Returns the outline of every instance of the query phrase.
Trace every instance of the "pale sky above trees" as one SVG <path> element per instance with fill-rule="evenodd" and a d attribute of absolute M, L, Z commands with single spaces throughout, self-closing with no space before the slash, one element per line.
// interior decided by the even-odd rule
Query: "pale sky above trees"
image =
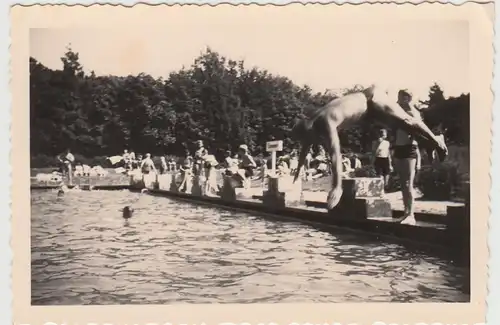
<path fill-rule="evenodd" d="M 469 92 L 469 31 L 467 21 L 426 22 L 418 21 L 394 22 L 370 24 L 305 21 L 294 24 L 275 24 L 272 19 L 263 19 L 250 27 L 243 22 L 233 21 L 206 23 L 178 23 L 174 26 L 164 25 L 156 29 L 147 28 L 119 29 L 32 29 L 30 35 L 30 55 L 49 68 L 62 69 L 61 59 L 69 42 L 74 51 L 79 53 L 81 63 L 87 72 L 94 70 L 97 75 L 107 74 L 122 75 L 146 73 L 156 77 L 168 77 L 169 73 L 191 65 L 196 57 L 208 47 L 229 59 L 237 60 L 244 59 L 247 68 L 254 66 L 288 77 L 298 85 L 307 84 L 316 91 L 351 87 L 355 84 L 366 84 L 372 82 L 380 82 L 391 89 L 408 88 L 412 90 L 416 98 L 424 99 L 433 83 L 437 82 L 443 89 L 446 96 L 455 96 Z"/>

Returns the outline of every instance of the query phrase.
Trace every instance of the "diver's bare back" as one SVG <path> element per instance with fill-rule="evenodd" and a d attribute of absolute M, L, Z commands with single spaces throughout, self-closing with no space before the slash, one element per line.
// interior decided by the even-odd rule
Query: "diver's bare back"
<path fill-rule="evenodd" d="M 377 86 L 372 86 L 364 91 L 348 94 L 333 100 L 323 107 L 322 113 L 327 114 L 326 119 L 332 121 L 336 125 L 337 130 L 350 128 L 360 120 L 362 116 L 368 114 L 371 109 L 376 121 L 389 126 L 398 119 L 407 119 L 412 117 L 400 107 L 395 100 L 391 100 L 386 92 Z M 368 105 L 370 101 L 372 105 Z"/>
<path fill-rule="evenodd" d="M 325 118 L 327 121 L 331 121 L 335 124 L 337 129 L 348 129 L 358 122 L 363 115 L 367 112 L 368 107 L 367 102 L 367 98 L 364 93 L 361 92 L 357 93 L 353 93 L 333 100 L 327 104 L 322 111 L 323 114 L 326 114 Z"/>
<path fill-rule="evenodd" d="M 395 100 L 391 100 L 388 94 L 379 87 L 372 86 L 364 91 L 350 94 L 343 96 L 332 101 L 326 105 L 322 112 L 328 115 L 324 118 L 336 127 L 337 131 L 341 129 L 348 129 L 358 122 L 362 116 L 371 113 L 374 120 L 373 122 L 378 122 L 390 127 L 400 128 L 415 136 L 431 143 L 440 153 L 441 161 L 447 154 L 447 149 L 445 144 L 440 142 L 421 120 L 412 116 L 403 109 Z"/>

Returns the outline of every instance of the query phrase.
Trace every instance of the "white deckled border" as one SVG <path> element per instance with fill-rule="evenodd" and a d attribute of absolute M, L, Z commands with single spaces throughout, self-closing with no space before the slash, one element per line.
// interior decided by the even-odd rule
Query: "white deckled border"
<path fill-rule="evenodd" d="M 77 1 L 36 1 L 32 0 L 20 1 L 10 1 L 0 0 L 1 45 L 3 49 L 1 57 L 0 88 L 0 147 L 4 150 L 0 156 L 0 183 L 2 187 L 0 201 L 0 246 L 1 261 L 0 268 L 0 324 L 12 324 L 10 273 L 12 254 L 10 250 L 10 235 L 11 231 L 10 218 L 11 214 L 10 207 L 10 145 L 11 101 L 9 87 L 9 55 L 10 33 L 9 6 L 17 3 L 26 5 L 51 3 L 56 4 L 86 4 L 99 3 L 122 4 L 128 6 L 135 4 L 135 1 L 91 1 L 87 0 Z M 500 324 L 500 220 L 500 170 L 492 169 L 491 209 L 490 228 L 489 238 L 490 256 L 489 273 L 488 324 Z M 499 101 L 495 96 L 493 124 L 492 154 L 491 161 L 493 165 L 500 165 L 500 132 L 493 132 L 494 129 L 499 130 L 500 124 L 499 110 Z M 191 3 L 196 4 L 207 3 L 214 4 L 223 2 L 228 3 L 271 3 L 283 5 L 292 1 L 206 1 L 194 0 L 192 1 L 170 1 L 166 3 Z M 492 90 L 496 91 L 500 86 L 497 76 L 499 69 L 496 65 Z M 338 3 L 362 3 L 362 1 L 334 1 Z M 167 2 L 166 1 L 142 1 L 148 3 L 154 4 Z M 467 1 L 449 1 L 447 2 L 459 5 Z M 331 1 L 314 1 L 318 3 L 327 3 Z M 495 30 L 498 25 L 498 17 L 496 17 Z M 498 43 L 498 34 L 494 41 Z M 495 62 L 498 54 L 495 51 Z M 416 1 L 413 3 L 420 3 L 425 1 Z M 404 1 L 393 1 L 399 3 Z"/>

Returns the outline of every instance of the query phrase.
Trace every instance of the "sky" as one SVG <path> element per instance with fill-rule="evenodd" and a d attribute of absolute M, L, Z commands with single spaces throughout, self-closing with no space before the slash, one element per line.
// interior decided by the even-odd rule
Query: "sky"
<path fill-rule="evenodd" d="M 185 22 L 181 21 L 152 28 L 133 28 L 126 30 L 122 28 L 48 29 L 30 29 L 30 55 L 49 68 L 62 69 L 61 57 L 69 43 L 80 56 L 80 62 L 86 71 L 94 70 L 97 75 L 126 75 L 144 72 L 154 76 L 166 78 L 169 73 L 191 65 L 196 57 L 208 47 L 231 59 L 237 60 L 244 59 L 248 68 L 255 66 L 289 78 L 299 85 L 308 84 L 313 90 L 322 92 L 326 89 L 336 90 L 359 84 L 380 83 L 392 89 L 409 88 L 417 99 L 426 99 L 430 86 L 435 82 L 441 85 L 447 97 L 469 92 L 469 30 L 467 21 L 418 21 L 362 23 L 339 23 L 317 20 L 280 24 L 268 18 L 251 24 L 243 20 Z"/>

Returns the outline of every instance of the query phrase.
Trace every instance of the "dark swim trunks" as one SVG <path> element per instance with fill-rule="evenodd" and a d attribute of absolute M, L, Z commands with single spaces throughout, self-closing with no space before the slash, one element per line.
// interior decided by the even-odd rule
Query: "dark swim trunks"
<path fill-rule="evenodd" d="M 389 158 L 380 157 L 376 157 L 374 164 L 374 167 L 377 174 L 380 175 L 385 176 L 390 174 L 390 167 Z"/>
<path fill-rule="evenodd" d="M 394 157 L 398 159 L 414 159 L 418 158 L 418 154 L 417 150 L 418 150 L 417 146 L 412 144 L 408 144 L 410 145 L 402 145 L 394 146 Z"/>

